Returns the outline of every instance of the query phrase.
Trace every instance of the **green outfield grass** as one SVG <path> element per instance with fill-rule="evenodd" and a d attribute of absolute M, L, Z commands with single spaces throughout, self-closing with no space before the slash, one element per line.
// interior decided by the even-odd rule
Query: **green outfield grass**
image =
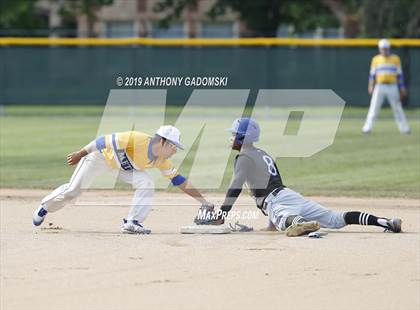
<path fill-rule="evenodd" d="M 403 197 L 420 198 L 420 109 L 408 110 L 407 113 L 412 130 L 412 135 L 400 135 L 397 129 L 389 109 L 383 109 L 372 134 L 362 136 L 361 129 L 367 109 L 363 108 L 346 108 L 334 144 L 323 151 L 309 158 L 278 158 L 277 162 L 285 184 L 307 195 L 353 196 L 376 197 Z M 66 154 L 83 146 L 95 137 L 103 110 L 101 106 L 5 106 L 0 117 L 0 187 L 18 188 L 53 188 L 67 181 L 74 169 L 65 164 Z M 225 177 L 226 185 L 229 174 L 229 170 Z M 169 108 L 168 113 L 177 113 Z M 191 157 L 186 162 L 191 162 Z"/>

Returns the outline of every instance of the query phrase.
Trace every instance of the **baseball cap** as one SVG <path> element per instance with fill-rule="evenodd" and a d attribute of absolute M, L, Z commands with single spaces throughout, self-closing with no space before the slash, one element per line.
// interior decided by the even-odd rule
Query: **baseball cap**
<path fill-rule="evenodd" d="M 180 137 L 181 135 L 179 130 L 175 127 L 171 125 L 163 125 L 165 126 L 161 126 L 157 131 L 156 134 L 166 139 L 170 142 L 177 146 L 178 148 L 182 150 L 184 149 L 182 145 L 180 143 Z"/>
<path fill-rule="evenodd" d="M 383 49 L 389 49 L 391 46 L 390 41 L 386 39 L 381 39 L 378 43 L 378 48 Z"/>
<path fill-rule="evenodd" d="M 226 129 L 230 132 L 236 135 L 237 139 L 240 139 L 244 141 L 241 143 L 248 144 L 258 141 L 259 140 L 260 132 L 260 128 L 257 122 L 253 119 L 245 117 L 246 118 L 239 118 L 234 120 L 231 127 L 231 128 Z"/>

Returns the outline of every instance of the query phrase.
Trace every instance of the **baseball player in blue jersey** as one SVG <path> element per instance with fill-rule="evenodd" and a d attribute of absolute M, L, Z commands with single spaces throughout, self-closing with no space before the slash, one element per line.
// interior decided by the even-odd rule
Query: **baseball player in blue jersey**
<path fill-rule="evenodd" d="M 317 230 L 321 227 L 337 229 L 351 224 L 379 226 L 390 232 L 400 233 L 402 220 L 397 218 L 389 219 L 358 211 L 341 212 L 328 209 L 313 201 L 307 199 L 284 185 L 279 171 L 273 158 L 264 151 L 255 147 L 253 143 L 259 140 L 260 130 L 258 123 L 254 120 L 249 118 L 241 118 L 235 120 L 229 131 L 232 133 L 231 142 L 232 149 L 239 151 L 234 164 L 234 178 L 228 190 L 223 204 L 219 211 L 215 211 L 216 216 L 201 218 L 197 216 L 195 220 L 195 224 L 205 224 L 218 225 L 223 224 L 225 219 L 242 190 L 243 185 L 247 186 L 255 200 L 257 206 L 269 220 L 268 230 L 274 230 L 285 231 L 287 236 L 300 236 Z"/>

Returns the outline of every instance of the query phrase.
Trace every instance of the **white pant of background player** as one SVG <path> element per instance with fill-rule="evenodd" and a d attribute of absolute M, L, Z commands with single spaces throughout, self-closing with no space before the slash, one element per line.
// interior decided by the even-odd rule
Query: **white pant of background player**
<path fill-rule="evenodd" d="M 298 193 L 288 188 L 283 188 L 276 196 L 269 194 L 265 200 L 267 204 L 266 209 L 268 213 L 269 219 L 276 228 L 283 231 L 286 229 L 286 221 L 287 217 L 297 215 L 302 217 L 306 221 L 315 221 L 319 222 L 320 226 L 324 228 L 334 228 L 336 229 L 344 227 L 346 224 L 344 218 L 344 212 L 335 211 L 328 209 L 313 201 L 306 199 Z"/>
<path fill-rule="evenodd" d="M 400 99 L 399 90 L 397 84 L 376 84 L 373 92 L 367 117 L 364 125 L 362 130 L 365 134 L 371 131 L 375 120 L 383 103 L 386 97 L 393 111 L 395 120 L 399 129 L 400 133 L 409 133 L 410 129 L 405 116 Z"/>
<path fill-rule="evenodd" d="M 42 200 L 41 204 L 46 211 L 51 212 L 55 212 L 71 202 L 81 193 L 82 189 L 87 189 L 95 178 L 104 173 L 113 169 L 106 162 L 102 154 L 96 151 L 88 155 L 79 162 L 69 182 L 60 186 Z M 123 181 L 132 185 L 135 191 L 127 219 L 129 221 L 137 220 L 140 224 L 144 221 L 148 214 L 153 203 L 154 191 L 154 182 L 150 175 L 144 171 L 134 170 L 130 171 L 120 170 L 118 177 Z"/>

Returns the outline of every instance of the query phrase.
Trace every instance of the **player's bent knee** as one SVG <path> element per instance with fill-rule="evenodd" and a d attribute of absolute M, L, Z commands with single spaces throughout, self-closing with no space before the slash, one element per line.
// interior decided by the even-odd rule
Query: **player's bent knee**
<path fill-rule="evenodd" d="M 73 187 L 68 184 L 65 185 L 67 185 L 64 190 L 63 193 L 64 198 L 65 200 L 69 200 L 73 199 L 77 197 L 81 194 L 82 190 L 80 188 L 76 187 L 73 186 Z"/>
<path fill-rule="evenodd" d="M 342 212 L 332 211 L 331 210 L 331 215 L 328 221 L 328 222 L 325 226 L 325 228 L 339 229 L 344 227 L 346 224 L 344 219 L 344 215 Z"/>
<path fill-rule="evenodd" d="M 71 200 L 76 198 L 81 194 L 82 190 L 77 188 L 78 189 L 72 189 L 68 191 L 67 191 L 65 195 L 66 199 Z"/>

